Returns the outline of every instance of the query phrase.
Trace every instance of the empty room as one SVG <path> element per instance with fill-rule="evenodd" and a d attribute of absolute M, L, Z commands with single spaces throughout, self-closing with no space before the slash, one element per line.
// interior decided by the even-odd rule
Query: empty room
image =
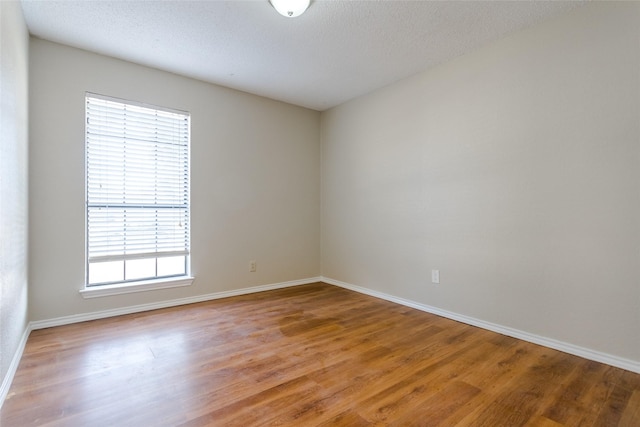
<path fill-rule="evenodd" d="M 49 426 L 640 426 L 640 3 L 611 1 L 173 0 L 0 0 L 0 426 Z"/>

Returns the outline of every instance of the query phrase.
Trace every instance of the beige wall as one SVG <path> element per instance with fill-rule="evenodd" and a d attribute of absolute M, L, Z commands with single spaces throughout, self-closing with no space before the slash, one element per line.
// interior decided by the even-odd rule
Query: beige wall
<path fill-rule="evenodd" d="M 27 326 L 28 220 L 27 171 L 28 151 L 28 49 L 29 38 L 19 2 L 0 1 L 0 214 L 0 384 L 4 381 Z M 0 392 L 0 407 L 4 398 Z"/>
<path fill-rule="evenodd" d="M 640 3 L 599 3 L 588 5 L 558 19 L 514 35 L 468 55 L 325 112 L 322 116 L 322 274 L 326 277 L 463 315 L 640 363 L 640 89 Z M 431 284 L 430 270 L 440 269 L 441 284 Z"/>
<path fill-rule="evenodd" d="M 319 276 L 319 113 L 45 41 L 32 38 L 30 77 L 30 232 L 30 318 L 34 321 L 116 308 L 315 277 Z M 86 91 L 184 110 L 191 112 L 192 234 L 192 270 L 196 280 L 193 286 L 84 300 L 77 291 L 83 287 L 85 231 L 84 190 L 84 100 Z M 257 260 L 258 272 L 249 273 L 249 260 Z"/>

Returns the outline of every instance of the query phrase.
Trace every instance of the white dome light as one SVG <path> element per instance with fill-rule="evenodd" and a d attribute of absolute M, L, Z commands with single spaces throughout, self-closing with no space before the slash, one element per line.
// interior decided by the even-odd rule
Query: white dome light
<path fill-rule="evenodd" d="M 296 17 L 304 13 L 310 4 L 310 0 L 269 0 L 273 7 L 282 15 L 286 17 Z"/>

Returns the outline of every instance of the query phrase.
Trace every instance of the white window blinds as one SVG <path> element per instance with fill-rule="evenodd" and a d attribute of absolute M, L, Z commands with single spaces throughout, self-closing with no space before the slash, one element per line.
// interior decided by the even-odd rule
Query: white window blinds
<path fill-rule="evenodd" d="M 125 281 L 134 279 L 162 277 L 169 275 L 186 274 L 186 269 L 164 268 L 157 262 L 159 258 L 170 257 L 187 260 L 189 249 L 189 157 L 190 117 L 185 113 L 132 104 L 105 97 L 87 94 L 86 101 L 86 170 L 87 242 L 88 284 Z M 127 273 L 127 260 L 155 260 L 152 268 L 147 262 L 144 273 Z M 92 275 L 92 266 L 97 271 L 108 268 L 124 271 L 103 275 Z"/>

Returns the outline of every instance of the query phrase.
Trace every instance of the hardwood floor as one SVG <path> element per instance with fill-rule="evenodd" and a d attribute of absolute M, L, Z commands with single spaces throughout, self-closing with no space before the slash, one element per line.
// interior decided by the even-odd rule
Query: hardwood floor
<path fill-rule="evenodd" d="M 32 332 L 11 388 L 0 413 L 0 426 L 258 426 L 267 425 L 306 426 L 640 426 L 640 375 L 497 334 L 322 283 L 40 330 Z"/>

